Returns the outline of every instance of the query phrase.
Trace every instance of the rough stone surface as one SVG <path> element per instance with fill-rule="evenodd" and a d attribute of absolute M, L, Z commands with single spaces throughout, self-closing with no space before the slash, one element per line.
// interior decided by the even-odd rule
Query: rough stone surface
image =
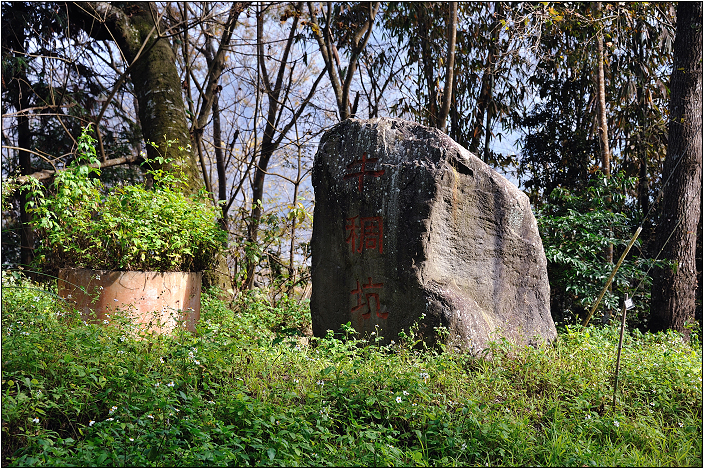
<path fill-rule="evenodd" d="M 369 120 L 348 119 L 325 132 L 314 160 L 313 183 L 316 198 L 312 243 L 312 286 L 311 309 L 314 335 L 322 336 L 348 322 L 363 336 L 379 330 L 386 342 L 397 339 L 399 333 L 418 323 L 418 331 L 429 344 L 439 339 L 435 327 L 444 326 L 450 334 L 441 339 L 453 348 L 475 352 L 485 349 L 489 341 L 505 338 L 515 343 L 534 344 L 556 338 L 556 330 L 549 310 L 549 289 L 546 260 L 535 220 L 526 195 L 491 168 L 440 131 L 399 119 L 384 118 Z"/>

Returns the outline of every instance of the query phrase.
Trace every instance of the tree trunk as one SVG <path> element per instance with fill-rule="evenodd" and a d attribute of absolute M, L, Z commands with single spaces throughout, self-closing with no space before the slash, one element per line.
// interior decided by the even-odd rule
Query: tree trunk
<path fill-rule="evenodd" d="M 437 90 L 435 84 L 434 70 L 435 60 L 432 54 L 430 46 L 431 35 L 430 31 L 432 19 L 428 13 L 426 5 L 420 4 L 418 9 L 419 21 L 419 33 L 421 40 L 421 54 L 423 69 L 423 73 L 426 84 L 428 96 L 427 99 L 427 112 L 428 120 L 427 125 L 431 127 L 437 127 L 438 108 L 437 107 Z"/>
<path fill-rule="evenodd" d="M 156 4 L 152 2 L 131 2 L 115 5 L 105 2 L 74 2 L 71 6 L 74 20 L 85 31 L 97 40 L 112 40 L 118 45 L 128 66 L 138 105 L 138 114 L 144 139 L 147 144 L 147 155 L 151 160 L 162 156 L 168 160 L 165 164 L 157 161 L 151 166 L 175 173 L 184 172 L 186 186 L 181 188 L 185 193 L 194 194 L 204 187 L 204 170 L 196 153 L 191 146 L 191 138 L 185 113 L 185 106 L 181 92 L 181 83 L 173 50 L 163 30 Z M 226 291 L 231 285 L 225 257 L 219 256 L 212 270 L 204 274 L 204 284 L 216 285 Z M 244 9 L 245 5 L 237 4 L 231 9 L 231 16 L 239 13 L 238 8 Z M 215 88 L 209 84 L 210 88 L 207 98 L 212 99 Z M 176 142 L 167 146 L 165 140 Z M 149 142 L 155 143 L 159 148 L 154 148 Z"/>
<path fill-rule="evenodd" d="M 294 125 L 312 98 L 326 71 L 325 67 L 312 84 L 308 94 L 293 111 L 287 123 L 279 127 L 280 121 L 292 83 L 289 76 L 289 81 L 284 83 L 286 71 L 290 72 L 289 63 L 289 56 L 297 34 L 298 17 L 294 17 L 289 36 L 283 51 L 275 81 L 271 82 L 264 55 L 263 24 L 264 19 L 262 13 L 257 11 L 257 65 L 261 82 L 268 99 L 268 108 L 260 153 L 252 183 L 252 207 L 248 230 L 248 242 L 252 244 L 257 243 L 262 210 L 264 184 L 270 160 L 284 137 Z M 255 262 L 247 262 L 247 280 L 246 287 L 251 288 L 254 284 L 254 273 L 257 266 Z M 280 99 L 281 91 L 284 91 L 284 97 Z"/>
<path fill-rule="evenodd" d="M 18 113 L 17 146 L 24 149 L 31 148 L 31 143 L 32 139 L 28 114 L 22 112 L 30 108 L 29 98 L 30 92 L 27 79 L 23 69 L 17 81 L 19 89 L 17 107 Z M 34 248 L 35 238 L 33 229 L 31 225 L 31 216 L 27 211 L 25 207 L 28 200 L 28 196 L 27 192 L 23 192 L 20 196 L 20 222 L 21 226 L 20 237 L 20 263 L 25 266 L 28 266 L 34 258 Z M 21 176 L 32 174 L 32 167 L 30 153 L 25 150 L 19 150 L 19 164 Z"/>
<path fill-rule="evenodd" d="M 491 27 L 492 41 L 487 54 L 486 69 L 482 76 L 482 82 L 476 106 L 477 108 L 473 128 L 468 147 L 471 152 L 478 154 L 481 140 L 482 130 L 484 126 L 484 134 L 490 131 L 485 124 L 486 115 L 489 111 L 489 106 L 492 100 L 493 90 L 493 82 L 492 78 L 495 72 L 496 60 L 498 53 L 497 46 L 501 29 L 500 24 L 503 14 L 503 7 L 501 2 L 494 2 L 494 15 Z M 484 160 L 486 163 L 486 154 Z"/>
<path fill-rule="evenodd" d="M 139 118 L 147 148 L 147 155 L 151 159 L 161 156 L 173 160 L 173 164 L 167 164 L 164 169 L 173 170 L 176 164 L 184 173 L 188 186 L 185 190 L 193 194 L 204 186 L 197 156 L 190 146 L 191 141 L 185 114 L 185 108 L 181 93 L 181 84 L 173 51 L 167 38 L 161 35 L 163 29 L 155 2 L 128 2 L 118 6 L 105 2 L 73 2 L 72 7 L 73 18 L 78 21 L 80 27 L 94 38 L 100 40 L 114 40 L 119 47 L 128 65 L 139 107 Z M 177 142 L 169 147 L 165 144 L 165 139 Z M 148 143 L 153 142 L 159 146 L 158 150 Z"/>
<path fill-rule="evenodd" d="M 446 127 L 447 117 L 449 113 L 452 97 L 454 74 L 455 51 L 456 45 L 457 19 L 457 2 L 451 2 L 448 21 L 448 45 L 446 65 L 446 74 L 443 95 L 442 105 L 438 115 L 437 128 L 443 132 L 446 132 Z"/>
<path fill-rule="evenodd" d="M 702 145 L 702 4 L 698 2 L 680 2 L 677 7 L 677 28 L 674 50 L 674 65 L 670 82 L 670 116 L 667 151 L 662 179 L 665 183 L 662 206 L 662 212 L 656 233 L 658 244 L 662 249 L 662 257 L 675 263 L 671 269 L 654 269 L 651 303 L 651 329 L 656 332 L 670 328 L 688 335 L 687 322 L 694 319 L 697 278 L 696 262 L 697 226 L 701 209 Z"/>
<path fill-rule="evenodd" d="M 355 115 L 359 94 L 357 94 L 354 104 L 350 107 L 350 87 L 357 68 L 360 56 L 367 44 L 371 35 L 374 21 L 379 8 L 380 2 L 374 2 L 363 4 L 361 8 L 368 8 L 368 15 L 351 36 L 349 45 L 350 55 L 346 72 L 342 72 L 338 51 L 331 30 L 331 24 L 336 20 L 330 3 L 327 4 L 327 16 L 323 15 L 325 22 L 322 28 L 316 17 L 316 9 L 311 1 L 307 3 L 310 17 L 311 30 L 318 44 L 336 99 L 340 122 Z"/>
<path fill-rule="evenodd" d="M 671 78 L 670 117 L 668 132 L 668 146 L 662 179 L 665 183 L 661 214 L 656 233 L 659 247 L 663 248 L 662 257 L 674 262 L 673 268 L 654 270 L 651 303 L 651 330 L 656 331 L 673 329 L 688 335 L 687 322 L 694 319 L 697 282 L 695 253 L 697 232 L 701 208 L 702 138 L 702 2 L 679 2 L 677 8 L 676 37 L 674 47 L 674 64 Z"/>

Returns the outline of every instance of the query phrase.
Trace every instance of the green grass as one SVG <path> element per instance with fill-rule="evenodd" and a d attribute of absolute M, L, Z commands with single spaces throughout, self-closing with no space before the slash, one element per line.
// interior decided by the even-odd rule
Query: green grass
<path fill-rule="evenodd" d="M 295 333 L 310 326 L 307 305 L 285 298 L 273 306 L 262 293 L 254 292 L 230 306 L 207 294 L 197 335 L 134 337 L 117 316 L 109 326 L 86 325 L 46 288 L 3 273 L 2 300 L 2 465 L 29 466 L 469 466 L 702 466 L 702 356 L 699 338 L 687 345 L 674 333 L 652 335 L 633 332 L 625 337 L 617 407 L 612 409 L 612 378 L 619 332 L 615 327 L 573 327 L 561 331 L 555 344 L 538 349 L 513 347 L 503 342 L 492 345 L 492 359 L 413 348 L 413 334 L 401 343 L 385 346 L 330 336 L 306 344 Z"/>

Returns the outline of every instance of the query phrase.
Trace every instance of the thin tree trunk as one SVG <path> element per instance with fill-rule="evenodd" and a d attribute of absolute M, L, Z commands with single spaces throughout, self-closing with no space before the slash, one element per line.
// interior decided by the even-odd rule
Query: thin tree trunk
<path fill-rule="evenodd" d="M 447 117 L 449 113 L 452 97 L 454 74 L 455 53 L 456 43 L 457 21 L 457 2 L 450 2 L 450 9 L 448 23 L 448 45 L 446 65 L 446 74 L 443 93 L 443 99 L 441 108 L 439 112 L 437 126 L 442 132 L 446 132 L 446 127 Z"/>
<path fill-rule="evenodd" d="M 503 14 L 503 7 L 501 2 L 494 2 L 494 10 L 495 14 L 491 26 L 492 41 L 488 51 L 485 71 L 482 77 L 482 82 L 480 91 L 476 106 L 477 110 L 468 148 L 473 153 L 478 153 L 480 147 L 482 131 L 488 133 L 485 122 L 489 106 L 492 100 L 493 90 L 493 82 L 492 78 L 495 72 L 497 53 L 497 47 L 500 31 L 500 21 Z"/>
<path fill-rule="evenodd" d="M 264 57 L 263 26 L 263 17 L 259 10 L 257 16 L 257 60 L 260 73 L 258 74 L 268 99 L 268 110 L 263 134 L 260 154 L 252 183 L 252 207 L 248 230 L 248 242 L 252 244 L 256 243 L 258 239 L 259 224 L 263 213 L 262 208 L 264 189 L 264 184 L 270 160 L 284 137 L 296 122 L 312 98 L 320 82 L 325 75 L 326 69 L 322 70 L 312 85 L 308 94 L 294 111 L 289 121 L 281 128 L 277 127 L 284 108 L 282 102 L 286 101 L 288 90 L 284 90 L 284 81 L 286 70 L 290 73 L 289 58 L 291 49 L 297 34 L 298 17 L 294 17 L 289 36 L 283 52 L 276 78 L 274 84 L 270 80 Z M 247 270 L 247 288 L 253 287 L 256 263 L 248 261 Z M 280 99 L 281 91 L 284 91 L 284 98 Z M 287 87 L 292 86 L 289 80 Z"/>
<path fill-rule="evenodd" d="M 670 118 L 668 130 L 668 146 L 662 180 L 667 182 L 664 188 L 662 212 L 656 231 L 658 244 L 662 249 L 662 257 L 675 263 L 672 268 L 654 269 L 651 303 L 651 329 L 655 331 L 674 329 L 688 336 L 687 323 L 694 319 L 697 286 L 696 263 L 696 251 L 698 224 L 701 212 L 702 140 L 702 2 L 679 2 L 677 9 L 676 37 L 674 47 L 674 64 L 671 79 Z"/>
<path fill-rule="evenodd" d="M 31 148 L 32 137 L 28 115 L 22 112 L 30 107 L 29 98 L 29 89 L 26 76 L 23 70 L 18 78 L 18 86 L 19 90 L 18 97 L 17 109 L 19 113 L 18 118 L 17 141 L 18 147 L 25 149 Z M 34 248 L 35 238 L 33 229 L 31 223 L 31 215 L 26 211 L 25 207 L 28 200 L 28 193 L 23 191 L 20 197 L 20 264 L 27 266 L 31 263 L 34 257 Z M 32 173 L 31 155 L 27 150 L 19 150 L 19 166 L 21 175 L 28 175 Z"/>
<path fill-rule="evenodd" d="M 437 104 L 437 92 L 435 84 L 434 69 L 435 60 L 432 55 L 430 48 L 430 25 L 431 19 L 426 9 L 425 5 L 421 4 L 418 8 L 419 20 L 419 33 L 421 40 L 421 54 L 423 65 L 423 72 L 428 94 L 427 101 L 428 126 L 433 127 L 437 127 L 437 119 L 438 115 Z"/>
<path fill-rule="evenodd" d="M 600 28 L 597 34 L 598 67 L 597 74 L 597 92 L 598 114 L 598 123 L 601 146 L 602 154 L 602 171 L 608 177 L 611 171 L 611 155 L 608 137 L 608 126 L 606 108 L 606 98 L 605 83 L 604 62 L 605 58 L 603 44 L 603 33 Z M 597 9 L 600 16 L 601 8 L 601 2 L 597 2 Z"/>
<path fill-rule="evenodd" d="M 602 173 L 609 179 L 611 171 L 611 156 L 608 133 L 608 126 L 606 110 L 606 101 L 605 80 L 604 65 L 603 30 L 598 23 L 597 42 L 598 63 L 597 78 L 598 124 L 600 137 L 602 156 Z M 609 244 L 605 249 L 604 255 L 606 264 L 613 264 L 613 244 Z M 596 6 L 598 18 L 600 18 L 602 7 L 601 2 L 597 2 Z M 607 318 L 611 314 L 607 310 L 606 314 Z"/>

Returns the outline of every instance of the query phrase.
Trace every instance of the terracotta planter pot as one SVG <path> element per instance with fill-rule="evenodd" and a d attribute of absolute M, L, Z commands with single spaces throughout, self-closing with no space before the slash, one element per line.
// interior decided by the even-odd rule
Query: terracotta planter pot
<path fill-rule="evenodd" d="M 101 323 L 110 322 L 114 312 L 119 309 L 129 316 L 134 323 L 151 332 L 162 333 L 170 333 L 181 324 L 185 329 L 194 332 L 196 324 L 200 317 L 200 307 L 202 272 L 153 272 L 131 271 L 105 271 L 82 269 L 61 269 L 59 273 L 58 290 L 59 296 L 75 303 L 85 321 Z"/>

